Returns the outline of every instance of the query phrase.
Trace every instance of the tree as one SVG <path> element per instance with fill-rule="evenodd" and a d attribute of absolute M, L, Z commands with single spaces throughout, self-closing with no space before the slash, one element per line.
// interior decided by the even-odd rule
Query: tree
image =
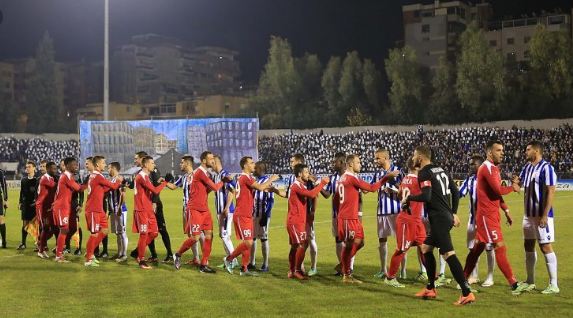
<path fill-rule="evenodd" d="M 322 100 L 322 95 L 321 80 L 323 69 L 322 65 L 317 55 L 306 53 L 303 57 L 295 59 L 295 68 L 300 79 L 301 83 L 297 106 L 296 110 L 300 115 L 296 121 L 295 127 L 306 128 L 328 125 L 328 122 L 324 115 L 327 109 Z"/>
<path fill-rule="evenodd" d="M 506 89 L 504 79 L 505 74 L 503 57 L 500 52 L 496 51 L 490 47 L 485 38 L 481 29 L 479 29 L 476 23 L 472 23 L 468 27 L 462 34 L 460 38 L 461 53 L 458 59 L 457 72 L 456 90 L 459 100 L 464 112 L 467 113 L 468 117 L 479 121 L 492 120 L 497 118 L 500 109 L 503 105 L 506 93 Z"/>
<path fill-rule="evenodd" d="M 336 125 L 344 124 L 346 118 L 352 108 L 357 107 L 364 109 L 364 92 L 362 82 L 362 63 L 357 52 L 354 51 L 347 54 L 342 64 L 340 80 L 338 89 L 341 99 L 337 111 L 341 116 L 335 118 L 333 124 Z"/>
<path fill-rule="evenodd" d="M 333 122 L 329 119 L 339 116 L 338 111 L 338 106 L 341 101 L 341 97 L 338 91 L 340 80 L 341 71 L 342 65 L 340 57 L 331 57 L 323 73 L 321 81 L 321 85 L 323 93 L 323 99 L 327 106 L 328 122 Z"/>
<path fill-rule="evenodd" d="M 376 69 L 375 65 L 370 59 L 365 59 L 363 65 L 363 76 L 362 83 L 367 102 L 368 102 L 369 106 L 368 112 L 372 115 L 380 114 L 381 109 L 380 104 L 381 73 Z"/>
<path fill-rule="evenodd" d="M 413 123 L 421 121 L 423 90 L 424 84 L 422 74 L 415 51 L 409 45 L 402 48 L 390 49 L 389 56 L 385 61 L 385 68 L 388 80 L 391 84 L 388 95 L 390 103 L 392 117 L 400 122 L 407 123 Z"/>
<path fill-rule="evenodd" d="M 439 59 L 439 65 L 435 72 L 432 82 L 433 93 L 431 97 L 429 106 L 426 112 L 426 121 L 433 124 L 451 123 L 463 119 L 460 115 L 458 109 L 458 100 L 454 90 L 455 84 L 455 71 L 453 66 L 444 55 Z"/>

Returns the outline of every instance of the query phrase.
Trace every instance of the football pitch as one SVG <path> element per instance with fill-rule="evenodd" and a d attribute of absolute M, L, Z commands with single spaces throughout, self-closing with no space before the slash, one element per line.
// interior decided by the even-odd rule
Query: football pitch
<path fill-rule="evenodd" d="M 307 281 L 290 280 L 286 278 L 288 267 L 288 236 L 284 226 L 286 215 L 286 200 L 276 198 L 270 230 L 270 272 L 256 277 L 243 277 L 220 270 L 214 275 L 199 273 L 196 267 L 184 264 L 178 272 L 170 264 L 159 264 L 149 271 L 140 270 L 132 258 L 125 264 L 117 264 L 113 261 L 103 261 L 100 268 L 83 268 L 84 257 L 69 256 L 70 264 L 59 264 L 38 258 L 33 251 L 33 240 L 28 236 L 28 248 L 22 252 L 16 250 L 20 240 L 20 212 L 16 210 L 19 191 L 11 191 L 7 217 L 8 249 L 0 249 L 0 317 L 52 317 L 57 316 L 98 317 L 219 317 L 224 316 L 247 317 L 289 316 L 338 317 L 514 317 L 534 315 L 540 317 L 573 317 L 573 269 L 570 262 L 573 255 L 573 246 L 570 239 L 573 235 L 573 217 L 570 213 L 573 200 L 573 192 L 557 192 L 554 206 L 556 217 L 555 225 L 557 241 L 554 245 L 558 260 L 559 283 L 561 291 L 560 295 L 543 295 L 538 291 L 513 297 L 499 269 L 495 269 L 495 286 L 487 288 L 478 287 L 477 303 L 461 308 L 451 305 L 460 294 L 454 283 L 438 289 L 438 299 L 425 301 L 416 299 L 412 295 L 424 286 L 413 280 L 419 270 L 414 248 L 408 255 L 408 278 L 406 288 L 398 289 L 384 285 L 382 280 L 372 277 L 379 269 L 378 247 L 375 221 L 376 199 L 374 194 L 365 195 L 364 209 L 365 247 L 358 253 L 355 263 L 355 276 L 366 283 L 359 285 L 343 285 L 340 278 L 333 275 L 336 263 L 335 244 L 331 232 L 330 200 L 320 199 L 316 216 L 316 232 L 319 249 L 318 275 Z M 525 265 L 521 227 L 523 194 L 511 194 L 505 197 L 514 218 L 513 227 L 503 226 L 510 261 L 518 280 L 525 280 Z M 166 190 L 162 194 L 165 214 L 173 248 L 177 249 L 184 239 L 181 221 L 181 191 Z M 461 227 L 452 230 L 454 245 L 463 264 L 466 257 L 466 226 L 468 215 L 467 199 L 462 199 L 460 209 Z M 548 276 L 543 256 L 539 250 L 536 271 L 537 289 L 543 289 L 547 286 Z M 128 216 L 129 250 L 136 248 L 137 234 L 131 233 L 133 192 L 128 192 Z M 222 263 L 224 253 L 221 240 L 215 237 L 210 264 L 214 267 Z M 164 247 L 159 236 L 155 243 L 161 260 L 166 256 Z M 109 247 L 111 256 L 116 250 L 115 235 L 110 234 Z M 388 264 L 396 244 L 393 236 L 389 241 Z M 485 279 L 485 255 L 480 260 L 480 278 Z M 83 250 L 87 239 L 84 214 L 80 219 L 84 233 Z M 257 253 L 258 268 L 261 263 L 260 249 Z M 55 243 L 53 238 L 48 243 L 51 250 Z M 185 262 L 191 255 L 190 251 L 183 258 Z M 212 194 L 209 202 L 213 211 Z M 306 268 L 310 267 L 307 253 Z M 448 268 L 445 273 L 451 278 Z"/>

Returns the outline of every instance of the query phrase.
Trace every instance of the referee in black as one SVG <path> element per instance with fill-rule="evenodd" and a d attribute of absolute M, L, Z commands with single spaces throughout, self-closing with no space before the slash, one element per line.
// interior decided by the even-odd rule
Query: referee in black
<path fill-rule="evenodd" d="M 6 249 L 7 245 L 6 236 L 6 232 L 5 215 L 8 208 L 8 189 L 4 170 L 0 169 L 0 237 L 1 247 Z"/>
<path fill-rule="evenodd" d="M 21 212 L 22 225 L 21 234 L 22 236 L 21 243 L 16 250 L 22 250 L 26 249 L 26 244 L 27 232 L 26 228 L 36 215 L 35 204 L 39 181 L 36 175 L 36 164 L 32 161 L 27 161 L 25 167 L 26 175 L 21 180 L 19 203 L 19 209 Z"/>
<path fill-rule="evenodd" d="M 436 269 L 436 260 L 432 251 L 436 247 L 448 264 L 453 276 L 461 288 L 463 294 L 454 305 L 465 305 L 475 301 L 475 296 L 471 291 L 464 275 L 463 268 L 455 253 L 450 233 L 451 227 L 461 225 L 456 213 L 459 203 L 459 192 L 450 176 L 440 167 L 431 162 L 432 154 L 429 147 L 422 145 L 415 148 L 413 159 L 415 166 L 420 168 L 418 175 L 418 180 L 422 193 L 418 195 L 407 196 L 403 199 L 404 205 L 411 201 L 426 203 L 424 207 L 428 214 L 430 225 L 430 230 L 421 248 L 423 253 L 423 259 L 428 275 L 428 285 L 420 292 L 415 295 L 421 298 L 436 298 L 437 294 L 435 287 Z"/>

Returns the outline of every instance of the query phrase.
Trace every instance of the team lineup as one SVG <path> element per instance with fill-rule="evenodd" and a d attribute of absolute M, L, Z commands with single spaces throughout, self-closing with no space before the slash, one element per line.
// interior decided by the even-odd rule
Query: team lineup
<path fill-rule="evenodd" d="M 406 287 L 401 281 L 406 275 L 405 255 L 411 247 L 416 247 L 420 269 L 416 280 L 427 282 L 426 287 L 414 296 L 426 299 L 437 297 L 437 287 L 451 283 L 444 273 L 447 266 L 462 293 L 456 305 L 465 305 L 476 301 L 476 290 L 470 285 L 481 282 L 477 274 L 477 265 L 480 255 L 486 250 L 488 273 L 481 287 L 493 286 L 493 271 L 496 263 L 506 279 L 513 295 L 535 290 L 534 270 L 537 259 L 536 242 L 543 253 L 550 279 L 549 285 L 542 294 L 560 293 L 557 283 L 557 260 L 551 244 L 555 239 L 552 204 L 557 178 L 551 164 L 543 159 L 543 145 L 536 141 L 528 143 L 525 150 L 527 162 L 519 175 L 514 175 L 509 186 L 502 186 L 499 164 L 504 160 L 503 143 L 493 139 L 485 147 L 486 158 L 478 155 L 473 156 L 470 163 L 471 174 L 458 190 L 449 173 L 432 162 L 432 150 L 422 145 L 417 147 L 402 169 L 392 163 L 389 152 L 384 149 L 376 150 L 373 159 L 380 169 L 369 184 L 360 178 L 361 158 L 354 154 L 337 153 L 332 162 L 333 174 L 328 177 L 318 178 L 312 174 L 302 155 L 295 154 L 289 159 L 293 174 L 287 181 L 287 189 L 279 189 L 275 183 L 282 177 L 266 174 L 265 164 L 244 156 L 240 161 L 241 173 L 233 176 L 225 170 L 220 157 L 207 151 L 200 155 L 200 166 L 194 168 L 194 157 L 183 156 L 180 165 L 182 175 L 176 179 L 172 176 L 160 177 L 152 157 L 143 152 L 135 153 L 134 162 L 141 170 L 129 182 L 119 175 L 121 168 L 116 161 L 107 165 L 105 157 L 95 156 L 87 159 L 84 166 L 90 175 L 84 180 L 78 179 L 78 160 L 66 157 L 60 164 L 60 174 L 56 162 L 44 161 L 40 163 L 40 178 L 35 178 L 35 162 L 26 163 L 27 176 L 22 179 L 19 205 L 22 212 L 22 242 L 18 249 L 26 249 L 27 230 L 37 224 L 37 256 L 49 260 L 47 242 L 53 235 L 56 241 L 55 258 L 56 263 L 69 263 L 64 254 L 71 253 L 70 242 L 74 235 L 80 235 L 80 247 L 73 254 L 81 257 L 81 229 L 78 223 L 85 195 L 85 217 L 89 236 L 86 245 L 84 266 L 99 267 L 101 258 L 107 258 L 107 237 L 110 228 L 117 238 L 117 255 L 111 257 L 119 263 L 127 262 L 129 254 L 136 259 L 140 269 L 151 269 L 150 264 L 159 262 L 154 241 L 160 234 L 167 251 L 165 261 L 180 270 L 183 256 L 190 249 L 193 255 L 189 263 L 199 266 L 199 272 L 212 274 L 218 272 L 209 266 L 215 228 L 208 202 L 209 192 L 214 192 L 218 232 L 226 254 L 221 267 L 231 275 L 238 266 L 240 276 L 258 276 L 258 272 L 269 272 L 269 254 L 268 230 L 275 195 L 287 198 L 288 210 L 285 225 L 290 243 L 288 279 L 307 280 L 317 274 L 318 252 L 314 229 L 314 215 L 319 194 L 332 200 L 332 233 L 336 243 L 337 264 L 335 271 L 343 283 L 358 284 L 363 282 L 352 274 L 357 253 L 364 245 L 364 231 L 362 225 L 362 196 L 371 192 L 377 194 L 378 204 L 376 215 L 381 269 L 376 274 L 386 285 L 397 288 Z M 508 225 L 514 221 L 503 196 L 524 188 L 524 202 L 525 214 L 522 220 L 527 277 L 525 281 L 518 281 L 507 258 L 507 247 L 504 243 L 499 210 L 503 211 Z M 183 230 L 187 237 L 178 249 L 173 250 L 165 222 L 160 194 L 165 189 L 183 189 L 182 212 Z M 459 198 L 467 195 L 470 202 L 470 219 L 467 226 L 467 255 L 464 267 L 456 254 L 449 231 L 461 224 L 457 215 Z M 139 235 L 136 249 L 128 253 L 126 187 L 132 188 L 134 192 L 132 231 Z M 4 247 L 6 243 L 3 215 L 8 206 L 7 190 L 2 191 L 2 214 L 0 230 Z M 394 235 L 398 246 L 387 263 L 387 240 Z M 264 258 L 260 270 L 255 263 L 255 253 L 259 244 Z M 310 255 L 310 269 L 305 269 L 303 265 L 307 250 Z M 231 235 L 234 229 L 239 244 L 234 247 Z M 439 250 L 439 269 L 434 253 L 434 248 Z M 151 257 L 145 258 L 146 249 L 150 251 Z"/>

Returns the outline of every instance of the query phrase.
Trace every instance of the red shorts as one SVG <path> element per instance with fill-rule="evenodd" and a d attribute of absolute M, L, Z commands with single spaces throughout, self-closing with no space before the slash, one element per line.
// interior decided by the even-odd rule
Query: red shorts
<path fill-rule="evenodd" d="M 107 216 L 105 212 L 92 212 L 86 211 L 85 214 L 88 230 L 93 234 L 98 233 L 103 229 L 107 229 L 108 227 L 108 220 Z"/>
<path fill-rule="evenodd" d="M 36 207 L 36 217 L 39 223 L 40 228 L 41 228 L 53 225 L 53 219 L 51 211 L 50 212 L 46 211 L 41 207 Z"/>
<path fill-rule="evenodd" d="M 200 235 L 202 231 L 211 230 L 213 229 L 213 223 L 210 211 L 205 211 L 201 212 L 196 210 L 190 210 L 189 212 L 190 218 L 190 222 L 187 222 L 184 230 L 185 234 L 190 234 L 194 236 Z"/>
<path fill-rule="evenodd" d="M 396 218 L 396 231 L 397 247 L 400 251 L 404 252 L 408 250 L 412 245 L 421 246 L 426 238 L 426 233 L 425 226 L 419 216 L 408 215 L 402 211 Z"/>
<path fill-rule="evenodd" d="M 304 244 L 306 242 L 307 238 L 306 225 L 304 224 L 287 224 L 286 226 L 289 237 L 289 241 L 290 245 L 300 244 Z"/>
<path fill-rule="evenodd" d="M 338 238 L 343 241 L 358 239 L 364 239 L 364 233 L 363 228 L 361 222 L 357 219 L 338 219 Z"/>
<path fill-rule="evenodd" d="M 134 216 L 132 230 L 135 233 L 145 234 L 148 233 L 158 233 L 158 227 L 156 217 L 154 211 L 135 211 Z"/>
<path fill-rule="evenodd" d="M 245 241 L 246 240 L 252 240 L 253 238 L 253 231 L 254 227 L 253 223 L 253 219 L 252 217 L 248 217 L 234 216 L 233 219 L 234 226 L 237 239 Z"/>
<path fill-rule="evenodd" d="M 53 215 L 52 215 L 54 223 L 54 225 L 58 226 L 61 229 L 68 229 L 69 227 L 70 210 L 65 208 L 62 208 L 54 206 L 53 211 Z"/>
<path fill-rule="evenodd" d="M 486 243 L 497 243 L 503 241 L 503 236 L 500 223 L 499 216 L 498 218 L 481 215 L 476 217 L 476 226 L 477 230 L 476 235 L 476 239 L 481 242 Z"/>

